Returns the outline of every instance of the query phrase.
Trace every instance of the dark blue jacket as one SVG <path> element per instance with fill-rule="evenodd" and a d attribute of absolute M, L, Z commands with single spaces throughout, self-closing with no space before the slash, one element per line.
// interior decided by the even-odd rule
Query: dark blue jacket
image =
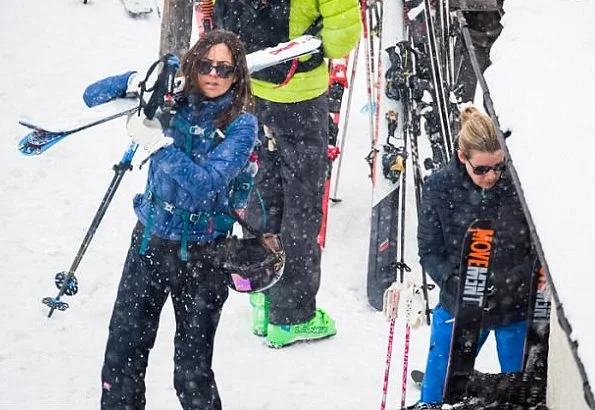
<path fill-rule="evenodd" d="M 227 233 L 233 223 L 232 218 L 227 218 L 229 185 L 246 164 L 255 144 L 257 132 L 257 121 L 254 115 L 242 112 L 224 131 L 224 138 L 217 134 L 213 122 L 217 115 L 228 106 L 231 101 L 230 93 L 216 99 L 200 99 L 196 96 L 192 96 L 178 106 L 170 127 L 164 132 L 175 140 L 173 144 L 160 150 L 152 156 L 148 173 L 147 190 L 151 192 L 151 197 L 145 193 L 137 195 L 134 199 L 134 209 L 140 221 L 146 226 L 150 213 L 153 212 L 153 219 L 150 225 L 151 235 L 170 240 L 181 240 L 183 226 L 183 216 L 169 211 L 162 206 L 166 202 L 172 204 L 176 209 L 190 212 L 201 216 L 200 221 L 189 224 L 188 241 L 209 241 Z M 190 156 L 186 154 L 188 141 L 190 145 Z M 227 226 L 221 224 L 221 220 L 228 222 Z"/>
<path fill-rule="evenodd" d="M 505 172 L 493 188 L 484 190 L 475 185 L 467 174 L 464 165 L 455 156 L 448 165 L 428 178 L 423 188 L 422 203 L 418 226 L 418 250 L 422 266 L 440 288 L 440 305 L 452 314 L 455 310 L 457 289 L 463 238 L 469 225 L 478 218 L 488 218 L 493 221 L 496 232 L 494 242 L 493 265 L 492 274 L 488 280 L 488 289 L 487 308 L 484 314 L 484 327 L 495 327 L 526 318 L 528 293 L 532 267 L 531 245 L 528 225 L 524 216 L 521 204 L 510 176 Z"/>

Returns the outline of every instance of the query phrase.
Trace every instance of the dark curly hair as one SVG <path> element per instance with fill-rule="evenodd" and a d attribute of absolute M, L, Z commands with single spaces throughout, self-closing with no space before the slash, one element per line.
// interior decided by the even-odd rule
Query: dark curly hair
<path fill-rule="evenodd" d="M 246 58 L 245 49 L 241 41 L 237 35 L 231 32 L 223 30 L 212 30 L 201 35 L 200 39 L 183 55 L 181 69 L 185 78 L 184 91 L 185 94 L 195 93 L 202 94 L 197 83 L 198 72 L 197 63 L 207 54 L 211 47 L 218 44 L 225 44 L 231 51 L 235 72 L 236 80 L 232 85 L 230 89 L 232 92 L 232 102 L 229 107 L 220 114 L 216 119 L 214 125 L 221 129 L 225 128 L 230 123 L 243 111 L 253 112 L 253 101 L 250 83 L 250 76 L 247 65 Z"/>

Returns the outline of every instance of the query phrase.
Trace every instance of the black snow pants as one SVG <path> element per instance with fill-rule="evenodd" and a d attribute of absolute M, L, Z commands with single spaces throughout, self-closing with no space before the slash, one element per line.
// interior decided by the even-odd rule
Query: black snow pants
<path fill-rule="evenodd" d="M 302 323 L 314 317 L 316 309 L 316 296 L 320 283 L 321 250 L 317 242 L 322 216 L 322 200 L 327 159 L 329 110 L 327 94 L 314 99 L 285 105 L 256 98 L 256 111 L 260 124 L 268 127 L 274 137 L 276 150 L 268 150 L 266 142 L 260 153 L 260 168 L 255 180 L 255 189 L 250 199 L 247 210 L 247 219 L 254 226 L 267 231 L 280 234 L 286 253 L 286 263 L 283 276 L 277 284 L 267 291 L 270 301 L 269 322 L 279 325 Z"/>
<path fill-rule="evenodd" d="M 133 231 L 131 244 L 124 267 L 109 327 L 109 333 L 102 373 L 102 387 L 101 410 L 141 410 L 145 408 L 145 385 L 144 380 L 150 351 L 154 344 L 158 328 L 161 310 L 170 294 L 174 306 L 176 325 L 174 363 L 174 386 L 183 410 L 220 410 L 221 404 L 212 369 L 213 341 L 223 305 L 228 295 L 227 278 L 212 266 L 209 255 L 209 245 L 188 244 L 188 263 L 179 259 L 180 243 L 152 237 L 145 255 L 138 254 L 144 228 L 139 222 Z"/>

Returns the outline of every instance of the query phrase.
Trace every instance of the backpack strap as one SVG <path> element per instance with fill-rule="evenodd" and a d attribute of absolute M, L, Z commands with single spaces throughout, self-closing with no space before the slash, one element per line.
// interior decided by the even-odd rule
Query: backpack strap
<path fill-rule="evenodd" d="M 139 254 L 144 255 L 146 254 L 155 212 L 157 208 L 171 213 L 178 216 L 182 219 L 183 226 L 180 241 L 180 257 L 182 261 L 188 261 L 188 237 L 190 224 L 202 226 L 210 233 L 214 231 L 225 232 L 230 232 L 233 226 L 235 219 L 229 215 L 222 213 L 201 212 L 196 213 L 177 207 L 172 203 L 163 200 L 156 195 L 147 186 L 144 196 L 150 201 L 150 207 L 139 251 Z M 187 156 L 191 156 L 193 137 L 193 133 L 188 130 L 185 133 L 184 150 Z M 218 129 L 214 131 L 213 140 L 215 145 L 219 144 L 223 139 L 225 135 Z"/>

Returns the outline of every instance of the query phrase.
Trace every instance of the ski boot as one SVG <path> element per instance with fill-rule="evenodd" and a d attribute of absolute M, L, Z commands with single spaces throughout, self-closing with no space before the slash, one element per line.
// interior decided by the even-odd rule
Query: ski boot
<path fill-rule="evenodd" d="M 310 321 L 293 325 L 276 325 L 268 323 L 267 341 L 268 347 L 279 348 L 287 346 L 299 341 L 306 341 L 317 340 L 333 336 L 337 333 L 335 323 L 333 319 L 321 309 L 318 308 L 314 317 Z"/>
<path fill-rule="evenodd" d="M 268 319 L 269 307 L 269 299 L 264 293 L 260 292 L 250 293 L 249 297 L 250 303 L 252 307 L 252 334 L 259 336 L 266 336 L 267 334 Z"/>

